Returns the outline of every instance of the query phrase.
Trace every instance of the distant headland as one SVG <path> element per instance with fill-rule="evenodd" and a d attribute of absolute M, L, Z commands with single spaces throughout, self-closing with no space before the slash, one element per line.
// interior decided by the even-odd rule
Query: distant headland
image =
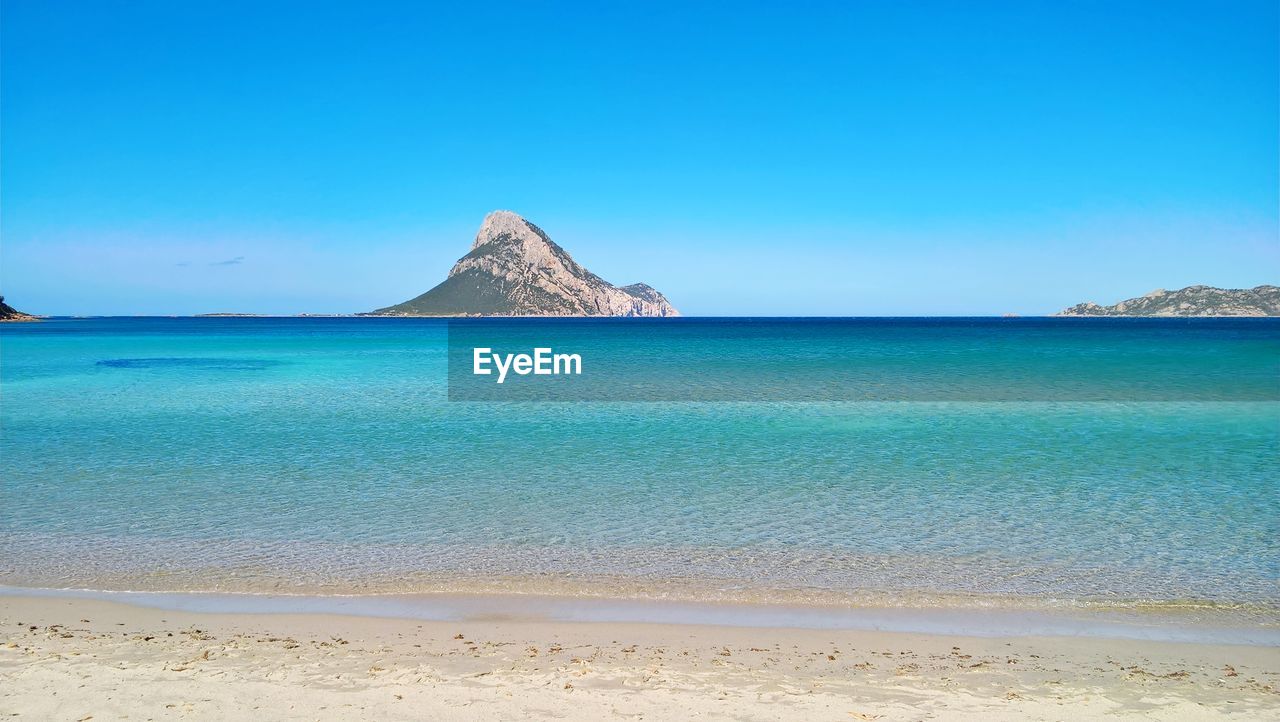
<path fill-rule="evenodd" d="M 1143 296 L 1122 301 L 1111 306 L 1102 306 L 1092 302 L 1086 302 L 1068 308 L 1054 315 L 1061 316 L 1207 317 L 1257 317 L 1280 316 L 1280 286 L 1263 285 L 1248 289 L 1226 289 L 1200 285 L 1196 285 L 1173 291 L 1158 289 Z"/>
<path fill-rule="evenodd" d="M 40 321 L 39 317 L 19 311 L 6 303 L 3 296 L 0 296 L 0 322 L 21 322 Z"/>

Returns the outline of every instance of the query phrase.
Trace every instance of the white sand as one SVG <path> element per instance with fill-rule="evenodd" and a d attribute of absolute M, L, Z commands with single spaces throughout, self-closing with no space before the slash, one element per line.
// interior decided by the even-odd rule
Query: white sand
<path fill-rule="evenodd" d="M 570 719 L 920 720 L 924 719 L 1021 720 L 1133 719 L 1158 720 L 1280 720 L 1280 649 L 1266 647 L 1127 641 L 1077 637 L 1000 639 L 895 633 L 641 624 L 473 622 L 450 623 L 323 615 L 211 614 L 175 612 L 98 600 L 0 596 L 0 714 L 21 719 L 402 719 L 471 720 L 543 718 Z"/>

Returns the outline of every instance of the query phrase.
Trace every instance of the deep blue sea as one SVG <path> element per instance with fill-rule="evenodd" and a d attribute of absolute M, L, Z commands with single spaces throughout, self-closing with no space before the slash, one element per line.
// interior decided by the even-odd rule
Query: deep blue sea
<path fill-rule="evenodd" d="M 523 591 L 632 597 L 921 605 L 1082 606 L 1245 609 L 1272 623 L 1280 618 L 1280 323 L 1273 319 L 815 319 L 515 320 L 450 326 L 441 320 L 357 318 L 93 318 L 0 325 L 0 585 L 70 588 L 322 593 Z M 476 399 L 450 352 L 491 336 L 495 345 L 545 341 L 583 354 L 584 374 L 556 379 L 555 399 L 531 400 L 513 378 L 509 398 Z"/>

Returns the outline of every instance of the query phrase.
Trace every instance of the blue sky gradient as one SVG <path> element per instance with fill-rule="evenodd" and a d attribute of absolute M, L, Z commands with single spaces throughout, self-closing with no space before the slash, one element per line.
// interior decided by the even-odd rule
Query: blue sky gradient
<path fill-rule="evenodd" d="M 417 3 L 59 2 L 5 0 L 0 26 L 0 290 L 20 309 L 49 314 L 177 314 L 222 311 L 279 313 L 363 311 L 405 300 L 435 285 L 467 247 L 486 211 L 514 209 L 542 227 L 583 264 L 614 283 L 649 282 L 691 315 L 949 315 L 1052 312 L 1085 299 L 1103 302 L 1195 283 L 1237 287 L 1280 282 L 1280 18 L 1273 2 L 1126 2 L 550 3 Z"/>

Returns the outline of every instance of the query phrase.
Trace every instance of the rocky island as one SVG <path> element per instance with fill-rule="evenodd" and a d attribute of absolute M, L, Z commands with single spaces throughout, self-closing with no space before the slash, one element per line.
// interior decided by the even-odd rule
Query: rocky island
<path fill-rule="evenodd" d="M 444 281 L 416 298 L 363 315 L 386 316 L 640 316 L 655 317 L 678 316 L 678 312 L 660 292 L 642 282 L 618 288 L 581 266 L 539 228 L 514 212 L 498 210 L 486 216 L 468 253 L 457 261 Z"/>
<path fill-rule="evenodd" d="M 1173 291 L 1158 289 L 1140 297 L 1126 300 L 1110 306 L 1102 306 L 1092 302 L 1086 302 L 1068 308 L 1054 315 L 1061 316 L 1131 316 L 1164 317 L 1225 316 L 1280 316 L 1280 286 L 1263 285 L 1250 289 L 1227 289 L 1196 285 Z"/>

